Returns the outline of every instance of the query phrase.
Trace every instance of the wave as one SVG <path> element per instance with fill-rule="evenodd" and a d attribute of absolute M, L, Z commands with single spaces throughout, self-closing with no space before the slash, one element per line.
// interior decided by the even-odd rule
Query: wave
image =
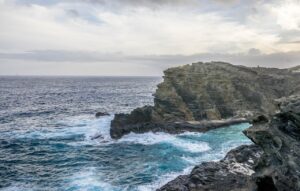
<path fill-rule="evenodd" d="M 95 168 L 89 168 L 79 172 L 68 178 L 66 178 L 68 183 L 67 182 L 67 187 L 69 187 L 71 191 L 72 190 L 78 190 L 82 191 L 95 190 L 107 191 L 120 190 L 108 183 L 101 180 L 104 176 L 98 173 L 97 172 Z"/>

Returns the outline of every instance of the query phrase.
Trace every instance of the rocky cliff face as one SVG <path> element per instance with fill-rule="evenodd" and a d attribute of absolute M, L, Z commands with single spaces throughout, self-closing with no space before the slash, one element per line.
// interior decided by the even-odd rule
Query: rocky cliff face
<path fill-rule="evenodd" d="M 281 97 L 288 96 L 300 91 L 300 75 L 287 69 L 263 68 L 257 67 L 253 68 L 249 68 L 242 66 L 238 66 L 217 62 L 211 63 L 197 63 L 169 69 L 165 71 L 164 82 L 158 85 L 154 100 L 155 104 L 152 116 L 153 120 L 165 120 L 169 121 L 180 120 L 198 120 L 209 119 L 207 120 L 229 118 L 234 116 L 245 117 L 258 113 L 271 114 L 276 110 L 276 106 L 273 100 Z"/>
<path fill-rule="evenodd" d="M 274 100 L 285 96 L 289 96 L 300 92 L 300 74 L 296 68 L 286 69 L 264 68 L 259 67 L 251 68 L 241 66 L 237 66 L 226 63 L 218 62 L 212 62 L 210 63 L 196 63 L 179 67 L 171 68 L 164 72 L 164 81 L 158 85 L 157 91 L 154 95 L 154 106 L 146 106 L 142 108 L 138 108 L 130 114 L 117 114 L 112 122 L 111 134 L 113 138 L 117 138 L 121 136 L 123 131 L 126 132 L 130 131 L 130 126 L 138 126 L 138 129 L 142 129 L 145 123 L 157 123 L 191 121 L 211 120 L 244 117 L 249 118 L 261 113 L 269 115 L 274 113 L 277 109 Z"/>
<path fill-rule="evenodd" d="M 280 100 L 279 106 L 281 112 L 273 116 L 270 122 L 262 121 L 258 121 L 250 128 L 245 131 L 245 133 L 252 141 L 263 149 L 264 153 L 255 169 L 256 172 L 253 177 L 258 186 L 258 190 L 268 190 L 289 191 L 291 190 L 296 191 L 300 191 L 300 96 L 293 96 L 286 99 L 284 98 Z"/>

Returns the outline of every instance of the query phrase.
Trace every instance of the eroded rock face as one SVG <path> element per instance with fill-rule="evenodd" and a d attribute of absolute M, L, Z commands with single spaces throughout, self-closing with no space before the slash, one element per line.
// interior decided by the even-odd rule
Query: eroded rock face
<path fill-rule="evenodd" d="M 117 114 L 112 122 L 112 132 L 122 132 L 126 125 L 126 132 L 133 125 L 143 128 L 143 123 L 158 123 L 187 121 L 215 120 L 233 118 L 245 118 L 249 119 L 257 115 L 262 113 L 266 115 L 274 114 L 277 109 L 277 105 L 274 100 L 285 96 L 289 96 L 300 92 L 300 72 L 295 72 L 297 68 L 287 69 L 263 68 L 258 67 L 250 68 L 242 66 L 238 66 L 220 62 L 213 62 L 209 63 L 196 63 L 189 65 L 167 69 L 164 73 L 164 81 L 158 87 L 154 96 L 154 106 L 147 106 L 135 109 L 131 114 Z"/>
<path fill-rule="evenodd" d="M 295 191 L 300 191 L 300 96 L 293 96 L 288 98 L 282 98 L 279 102 L 280 112 L 273 116 L 270 122 L 266 122 L 256 123 L 244 132 L 252 141 L 263 149 L 264 153 L 255 170 L 254 178 L 258 186 L 258 191 L 262 190 Z"/>
<path fill-rule="evenodd" d="M 251 176 L 254 172 L 254 167 L 258 160 L 262 152 L 258 146 L 252 145 L 244 145 L 232 150 L 228 153 L 224 159 L 218 162 L 205 162 L 195 167 L 189 175 L 183 175 L 178 177 L 161 188 L 157 191 L 223 191 L 251 191 L 256 189 L 256 184 L 252 181 Z"/>
<path fill-rule="evenodd" d="M 229 118 L 234 116 L 245 117 L 258 113 L 269 114 L 273 114 L 277 108 L 273 100 L 300 92 L 300 74 L 294 73 L 287 69 L 261 68 L 249 68 L 242 66 L 237 66 L 225 63 L 215 62 L 211 63 L 197 63 L 169 69 L 165 71 L 164 82 L 158 85 L 158 88 L 155 94 L 155 104 L 153 114 L 153 120 L 165 120 L 169 121 L 180 120 L 198 120 L 209 119 L 207 120 Z"/>

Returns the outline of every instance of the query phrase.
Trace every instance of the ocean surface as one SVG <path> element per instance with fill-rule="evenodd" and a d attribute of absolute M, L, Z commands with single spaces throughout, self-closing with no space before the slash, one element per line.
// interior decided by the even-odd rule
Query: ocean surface
<path fill-rule="evenodd" d="M 109 126 L 114 114 L 122 112 L 128 113 L 133 109 L 140 106 L 153 104 L 153 95 L 157 84 L 163 79 L 156 77 L 0 77 L 0 191 L 7 191 L 124 191 L 141 191 L 154 190 L 181 174 L 189 173 L 193 166 L 202 162 L 221 159 L 231 149 L 237 146 L 251 142 L 240 132 L 250 124 L 235 125 L 203 133 L 185 133 L 177 135 L 171 135 L 163 133 L 129 134 L 118 140 L 112 140 L 109 135 Z M 105 116 L 97 119 L 94 114 L 99 111 L 109 112 L 111 116 Z M 97 135 L 102 135 L 103 139 L 90 139 Z"/>

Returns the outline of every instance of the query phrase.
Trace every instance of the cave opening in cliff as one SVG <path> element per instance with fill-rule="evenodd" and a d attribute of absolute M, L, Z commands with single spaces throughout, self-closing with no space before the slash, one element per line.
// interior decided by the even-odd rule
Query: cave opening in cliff
<path fill-rule="evenodd" d="M 277 190 L 274 184 L 272 177 L 266 176 L 261 178 L 260 178 L 256 181 L 257 185 L 257 191 L 277 191 Z"/>

